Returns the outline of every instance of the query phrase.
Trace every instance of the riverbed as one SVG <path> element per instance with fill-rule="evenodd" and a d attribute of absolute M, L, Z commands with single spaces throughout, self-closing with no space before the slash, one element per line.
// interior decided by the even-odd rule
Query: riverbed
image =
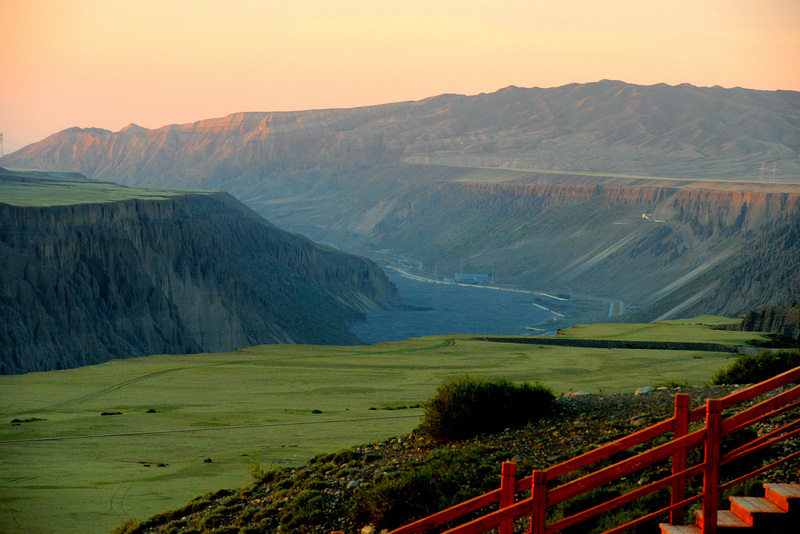
<path fill-rule="evenodd" d="M 385 270 L 391 281 L 395 283 L 401 296 L 401 300 L 384 303 L 381 310 L 369 316 L 367 320 L 353 325 L 350 330 L 361 339 L 369 344 L 388 341 L 397 341 L 424 336 L 454 334 L 508 335 L 538 335 L 555 332 L 556 328 L 562 328 L 577 321 L 576 311 L 583 315 L 582 305 L 574 300 L 545 293 L 499 286 L 493 284 L 477 285 L 446 283 L 416 275 L 404 270 L 389 268 Z"/>

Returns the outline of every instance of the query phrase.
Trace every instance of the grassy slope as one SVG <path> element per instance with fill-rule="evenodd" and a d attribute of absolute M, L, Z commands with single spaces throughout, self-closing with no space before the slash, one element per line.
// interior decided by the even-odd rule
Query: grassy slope
<path fill-rule="evenodd" d="M 186 191 L 152 188 L 125 187 L 115 183 L 91 181 L 79 174 L 9 169 L 0 168 L 0 202 L 17 206 L 50 206 L 110 202 L 134 199 L 146 199 L 161 200 L 186 193 Z"/>
<path fill-rule="evenodd" d="M 444 379 L 466 375 L 544 382 L 558 391 L 580 390 L 618 392 L 672 378 L 700 385 L 725 363 L 730 354 L 663 351 L 610 350 L 476 342 L 466 336 L 425 338 L 363 347 L 261 346 L 225 354 L 157 356 L 117 361 L 73 370 L 0 377 L 0 454 L 4 468 L 0 477 L 0 532 L 71 532 L 105 532 L 132 516 L 140 519 L 181 505 L 194 496 L 224 487 L 241 486 L 249 482 L 248 468 L 255 459 L 263 465 L 301 464 L 314 455 L 406 433 L 417 425 L 421 409 L 383 410 L 423 402 Z M 687 320 L 680 329 L 680 340 L 742 343 L 740 333 L 715 331 Z M 649 340 L 674 336 L 675 322 L 647 327 Z M 136 432 L 166 432 L 47 441 L 9 441 Z M 631 332 L 616 331 L 617 340 L 636 335 L 636 325 L 618 325 Z M 44 419 L 13 426 L 11 419 Z M 100 416 L 102 411 L 124 413 L 113 416 Z M 243 428 L 222 428 L 242 425 L 266 425 Z"/>

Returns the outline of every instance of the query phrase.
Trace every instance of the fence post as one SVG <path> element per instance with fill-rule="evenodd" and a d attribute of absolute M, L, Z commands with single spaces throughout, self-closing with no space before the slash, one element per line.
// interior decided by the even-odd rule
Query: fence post
<path fill-rule="evenodd" d="M 501 485 L 500 508 L 505 508 L 513 504 L 515 499 L 516 479 L 516 463 L 510 462 L 503 462 L 501 473 Z M 513 534 L 514 519 L 502 522 L 499 529 L 499 534 Z"/>
<path fill-rule="evenodd" d="M 679 394 L 675 394 L 674 422 L 673 439 L 678 439 L 684 436 L 688 433 L 690 397 L 688 394 Z M 685 499 L 686 477 L 681 477 L 672 482 L 671 495 L 671 506 Z M 673 475 L 686 469 L 687 465 L 687 449 L 682 449 L 674 453 L 672 460 L 672 473 Z M 682 525 L 685 521 L 685 509 L 683 507 L 673 509 L 670 513 L 670 524 L 675 525 Z"/>
<path fill-rule="evenodd" d="M 543 534 L 546 526 L 546 510 L 547 488 L 547 471 L 533 470 L 532 496 L 531 525 L 529 534 Z"/>
<path fill-rule="evenodd" d="M 702 534 L 716 534 L 719 499 L 719 466 L 722 422 L 721 417 L 721 402 L 717 399 L 707 399 L 706 422 L 705 461 L 703 488 L 704 495 L 703 500 L 703 515 Z"/>

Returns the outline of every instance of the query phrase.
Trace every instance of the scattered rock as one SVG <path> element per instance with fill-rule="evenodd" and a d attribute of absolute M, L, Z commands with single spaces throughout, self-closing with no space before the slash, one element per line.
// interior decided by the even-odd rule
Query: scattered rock
<path fill-rule="evenodd" d="M 315 409 L 310 413 L 315 414 L 319 414 L 323 413 L 322 411 L 318 409 Z"/>
<path fill-rule="evenodd" d="M 122 412 L 101 412 L 100 416 L 107 416 L 118 415 L 122 415 Z"/>
<path fill-rule="evenodd" d="M 157 411 L 156 410 L 151 408 L 146 411 L 146 413 L 157 413 Z"/>
<path fill-rule="evenodd" d="M 360 481 L 358 480 L 352 480 L 347 484 L 346 488 L 348 489 L 352 489 L 356 488 L 360 485 Z"/>
<path fill-rule="evenodd" d="M 591 393 L 583 391 L 572 391 L 568 393 L 567 392 L 566 397 L 570 397 L 581 396 L 591 395 Z"/>
<path fill-rule="evenodd" d="M 639 388 L 635 390 L 634 394 L 636 395 L 640 395 L 652 392 L 654 391 L 654 388 L 649 386 L 645 386 Z"/>
<path fill-rule="evenodd" d="M 211 463 L 213 462 L 211 458 L 206 458 L 204 461 L 204 463 Z"/>
<path fill-rule="evenodd" d="M 366 525 L 360 530 L 361 534 L 374 534 L 375 532 L 375 527 L 372 525 Z"/>
<path fill-rule="evenodd" d="M 630 421 L 633 426 L 638 427 L 644 426 L 649 424 L 652 420 L 648 417 L 635 417 Z"/>

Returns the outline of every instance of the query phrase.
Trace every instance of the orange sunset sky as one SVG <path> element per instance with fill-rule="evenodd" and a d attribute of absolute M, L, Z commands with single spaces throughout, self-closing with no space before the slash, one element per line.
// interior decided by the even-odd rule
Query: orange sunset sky
<path fill-rule="evenodd" d="M 569 83 L 616 79 L 639 84 L 663 83 L 800 91 L 800 0 L 456 0 L 261 0 L 97 0 L 0 0 L 0 126 L 7 153 L 66 128 L 95 126 L 116 131 L 132 122 L 148 128 L 221 116 L 240 111 L 274 111 L 360 106 L 423 98 L 443 93 L 478 94 L 507 86 L 552 87 Z"/>

